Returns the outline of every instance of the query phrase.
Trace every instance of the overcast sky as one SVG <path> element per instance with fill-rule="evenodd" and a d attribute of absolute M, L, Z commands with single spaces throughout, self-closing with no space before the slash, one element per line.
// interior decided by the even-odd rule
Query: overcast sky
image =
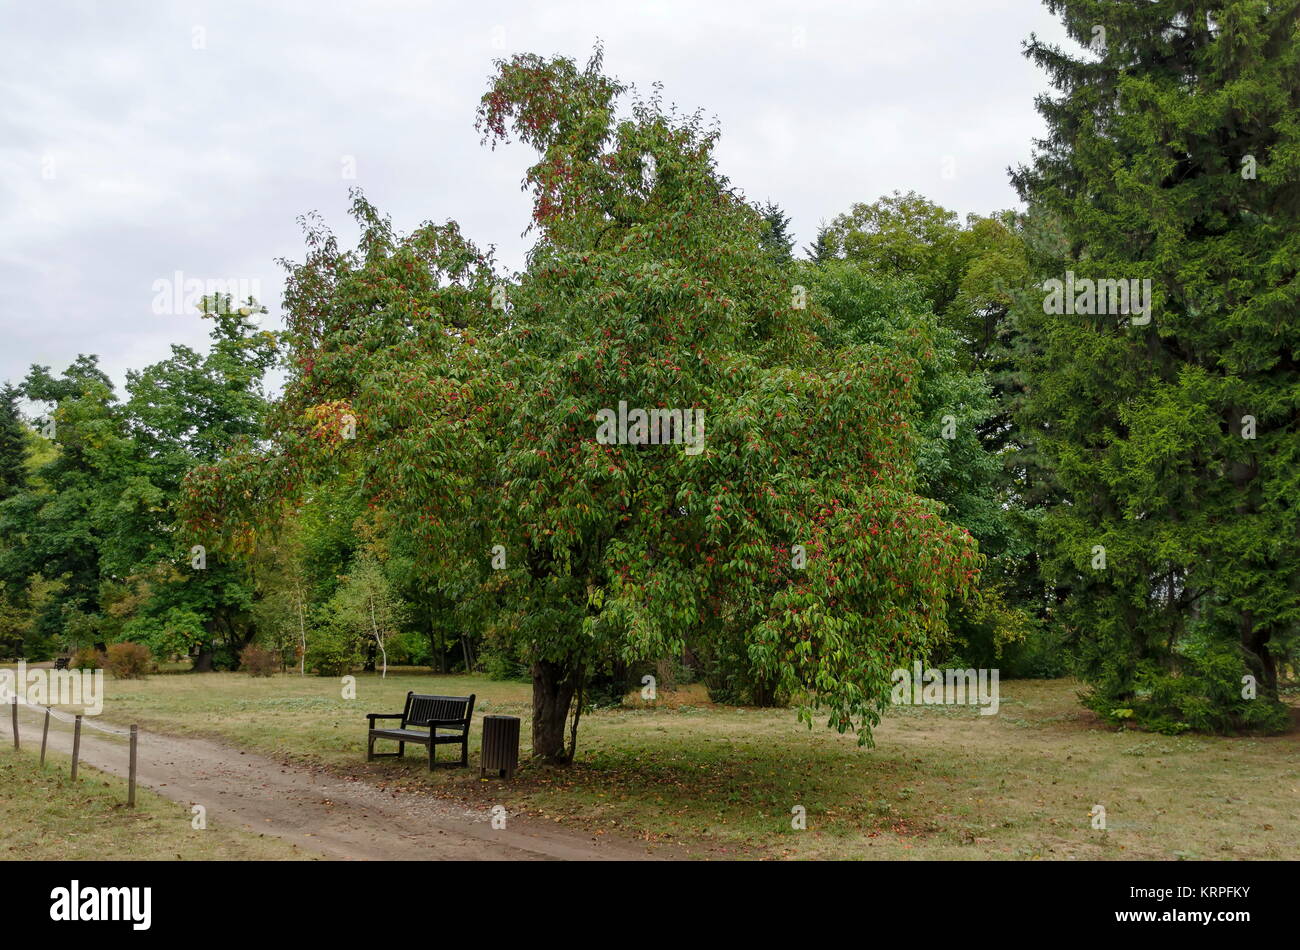
<path fill-rule="evenodd" d="M 205 324 L 194 313 L 155 313 L 160 279 L 233 279 L 258 288 L 276 326 L 283 272 L 275 259 L 303 257 L 297 215 L 316 209 L 349 244 L 356 233 L 346 216 L 348 187 L 358 184 L 401 230 L 450 218 L 512 269 L 522 263 L 530 200 L 519 188 L 531 154 L 519 146 L 488 150 L 472 125 L 494 58 L 524 51 L 586 60 L 597 38 L 604 42 L 606 71 L 643 91 L 660 80 L 665 100 L 688 110 L 700 107 L 721 122 L 720 167 L 752 200 L 774 199 L 791 215 L 800 248 L 811 239 L 819 221 L 893 190 L 914 190 L 962 214 L 1017 206 L 1005 169 L 1026 160 L 1043 126 L 1032 105 L 1046 81 L 1019 52 L 1030 32 L 1056 39 L 1064 33 L 1036 0 L 847 0 L 843 2 L 388 2 L 103 2 L 0 0 L 0 380 L 18 380 L 34 362 L 62 369 L 79 353 L 96 353 L 113 379 L 168 356 L 171 343 L 205 346 Z"/>

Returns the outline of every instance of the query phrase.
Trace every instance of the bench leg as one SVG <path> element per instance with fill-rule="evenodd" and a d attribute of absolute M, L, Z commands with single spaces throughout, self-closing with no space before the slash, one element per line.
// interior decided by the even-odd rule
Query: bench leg
<path fill-rule="evenodd" d="M 468 735 L 462 743 L 462 754 L 460 764 L 463 768 L 468 767 Z"/>
<path fill-rule="evenodd" d="M 429 746 L 429 770 L 433 771 L 436 760 L 436 743 L 430 741 Z"/>
<path fill-rule="evenodd" d="M 398 741 L 399 751 L 392 753 L 378 753 L 374 752 L 374 746 L 377 739 L 382 738 L 388 739 L 390 737 L 379 737 L 372 735 L 368 736 L 367 751 L 367 761 L 371 761 L 378 758 L 397 757 L 403 757 L 405 742 L 394 739 L 390 741 Z"/>

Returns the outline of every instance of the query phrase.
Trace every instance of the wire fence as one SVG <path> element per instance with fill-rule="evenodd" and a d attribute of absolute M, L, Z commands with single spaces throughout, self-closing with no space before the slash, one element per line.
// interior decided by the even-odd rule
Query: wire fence
<path fill-rule="evenodd" d="M 116 738 L 126 738 L 129 742 L 128 792 L 127 807 L 134 807 L 136 802 L 138 733 L 138 726 L 134 724 L 125 729 L 114 728 L 102 725 L 81 714 L 69 714 L 38 703 L 23 702 L 23 705 L 32 706 L 44 710 L 41 741 L 40 764 L 44 769 L 48 742 L 50 719 L 73 724 L 73 741 L 71 765 L 71 780 L 77 780 L 83 726 Z M 20 732 L 18 711 L 19 699 L 14 695 L 11 699 L 11 718 L 14 749 L 20 750 Z"/>

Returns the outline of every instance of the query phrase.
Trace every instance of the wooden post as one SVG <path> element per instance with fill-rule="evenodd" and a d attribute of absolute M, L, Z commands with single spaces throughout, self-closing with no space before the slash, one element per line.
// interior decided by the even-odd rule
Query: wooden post
<path fill-rule="evenodd" d="M 74 726 L 74 737 L 72 757 L 71 778 L 74 782 L 77 777 L 80 740 L 81 736 L 82 716 L 76 714 Z"/>
<path fill-rule="evenodd" d="M 128 807 L 135 807 L 137 766 L 138 725 L 132 724 L 130 728 L 130 747 L 128 799 L 127 803 Z"/>
<path fill-rule="evenodd" d="M 45 761 L 48 732 L 50 717 L 50 708 L 46 706 L 43 727 L 41 749 L 40 764 L 43 769 Z"/>
<path fill-rule="evenodd" d="M 15 750 L 18 750 L 20 746 L 19 741 L 18 710 L 18 700 L 16 694 L 11 701 L 12 717 L 13 741 Z"/>

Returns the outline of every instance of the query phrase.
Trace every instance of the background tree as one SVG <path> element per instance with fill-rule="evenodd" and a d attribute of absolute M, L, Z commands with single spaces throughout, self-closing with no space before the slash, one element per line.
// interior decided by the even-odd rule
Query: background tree
<path fill-rule="evenodd" d="M 6 384 L 0 391 L 0 502 L 27 488 L 30 445 L 35 440 L 19 408 L 20 389 Z M 27 589 L 14 577 L 7 583 L 0 583 L 0 657 L 15 658 L 25 655 L 24 645 L 32 641 L 35 631 L 33 620 L 45 610 L 45 600 L 30 597 Z M 5 550 L 20 539 L 0 533 L 0 565 L 13 562 Z M 4 524 L 4 516 L 0 513 L 0 524 Z"/>
<path fill-rule="evenodd" d="M 956 642 L 943 651 L 977 666 L 996 665 L 1003 644 L 1024 639 L 1033 625 L 1032 615 L 1015 602 L 1005 577 L 1023 560 L 1033 539 L 1018 532 L 1011 514 L 1017 502 L 1005 485 L 1003 463 L 1005 444 L 986 437 L 1000 408 L 984 371 L 971 367 L 965 340 L 933 312 L 919 285 L 912 280 L 873 271 L 867 265 L 843 260 L 810 270 L 806 277 L 812 297 L 832 319 L 823 336 L 842 345 L 870 344 L 892 353 L 906 354 L 921 367 L 906 418 L 917 435 L 918 492 L 943 504 L 945 518 L 969 531 L 988 563 L 981 577 L 981 598 L 956 603 L 949 624 Z"/>
<path fill-rule="evenodd" d="M 11 496 L 27 484 L 27 463 L 29 431 L 18 405 L 22 392 L 16 387 L 6 383 L 0 390 L 0 501 Z"/>
<path fill-rule="evenodd" d="M 836 245 L 830 226 L 823 221 L 818 228 L 813 242 L 804 248 L 806 259 L 812 263 L 818 265 L 827 263 L 839 256 L 839 249 Z"/>
<path fill-rule="evenodd" d="M 404 614 L 404 604 L 395 594 L 377 557 L 371 552 L 363 552 L 357 556 L 329 603 L 329 611 L 339 626 L 354 635 L 358 640 L 372 644 L 379 654 L 381 677 L 386 677 L 388 661 L 388 644 L 398 633 Z"/>
<path fill-rule="evenodd" d="M 172 346 L 172 357 L 127 375 L 128 399 L 122 410 L 130 442 L 113 468 L 123 483 L 112 502 L 113 517 L 101 549 L 105 567 L 115 577 L 125 578 L 125 587 L 142 586 L 149 592 L 121 623 L 121 636 L 146 642 L 159 654 L 196 652 L 195 670 L 235 666 L 240 649 L 252 639 L 253 584 L 246 561 L 205 553 L 197 569 L 190 547 L 176 530 L 176 509 L 181 481 L 194 464 L 216 460 L 229 447 L 260 432 L 267 404 L 261 381 L 276 359 L 276 337 L 255 324 L 265 309 L 252 300 L 239 305 L 227 298 L 205 298 L 200 305 L 202 318 L 211 321 L 211 347 L 205 355 L 183 346 Z"/>
<path fill-rule="evenodd" d="M 811 287 L 833 320 L 819 331 L 829 340 L 874 341 L 917 354 L 927 352 L 912 421 L 925 436 L 921 443 L 922 492 L 944 503 L 951 518 L 971 531 L 990 560 L 981 580 L 981 597 L 954 611 L 954 640 L 945 659 L 980 666 L 1001 666 L 1004 675 L 1061 673 L 1067 670 L 1059 627 L 1053 623 L 1050 596 L 1035 553 L 1038 523 L 1049 496 L 1028 429 L 1018 424 L 1014 411 L 1024 396 L 1023 337 L 1015 330 L 1015 310 L 1030 284 L 1025 218 L 1012 212 L 968 216 L 964 224 L 953 213 L 916 194 L 897 195 L 854 207 L 819 234 L 819 262 L 806 264 L 799 279 Z M 853 250 L 839 258 L 839 241 Z"/>
<path fill-rule="evenodd" d="M 20 388 L 24 397 L 45 407 L 37 421 L 42 432 L 29 482 L 0 503 L 0 536 L 6 540 L 0 552 L 0 573 L 9 599 L 20 607 L 36 609 L 29 595 L 37 578 L 59 582 L 59 596 L 42 599 L 24 644 L 25 656 L 44 660 L 63 645 L 103 645 L 106 619 L 100 589 L 107 579 L 100 566 L 101 545 L 112 520 L 109 500 L 119 478 L 111 469 L 124 449 L 124 426 L 111 383 L 98 367 L 96 357 L 82 355 L 57 378 L 45 367 L 34 365 Z"/>
<path fill-rule="evenodd" d="M 756 206 L 765 226 L 760 238 L 760 243 L 778 264 L 783 264 L 793 260 L 794 237 L 790 232 L 790 217 L 775 203 L 769 200 L 764 203 Z"/>
<path fill-rule="evenodd" d="M 827 243 L 841 251 L 843 257 L 879 274 L 910 279 L 917 283 L 934 313 L 943 315 L 959 291 L 970 246 L 960 240 L 961 230 L 959 216 L 912 191 L 904 195 L 896 191 L 871 203 L 858 203 L 832 220 L 827 233 Z"/>
<path fill-rule="evenodd" d="M 302 676 L 306 673 L 309 620 L 314 608 L 301 520 L 296 514 L 286 517 L 273 537 L 260 543 L 250 565 L 250 571 L 256 587 L 256 596 L 252 608 L 252 620 L 260 642 L 280 655 L 282 670 L 291 660 Z"/>
<path fill-rule="evenodd" d="M 181 479 L 195 460 L 215 459 L 236 439 L 257 432 L 265 403 L 260 381 L 275 357 L 274 337 L 248 324 L 260 309 L 253 301 L 241 309 L 211 298 L 203 302 L 204 315 L 213 320 L 213 347 L 203 356 L 186 347 L 174 347 L 171 358 L 127 376 L 127 402 L 121 404 L 94 357 L 80 357 L 60 378 L 44 367 L 32 367 L 20 393 L 46 408 L 38 429 L 49 437 L 30 437 L 25 461 L 31 474 L 0 503 L 0 572 L 6 602 L 23 617 L 24 649 L 35 659 L 65 647 L 99 645 L 120 639 L 145 640 L 158 654 L 185 653 L 202 644 L 196 668 L 209 668 L 215 644 L 221 643 L 230 661 L 251 634 L 247 614 L 252 589 L 243 564 L 213 558 L 194 570 L 190 547 L 177 537 L 175 514 Z M 6 472 L 13 469 L 15 442 L 0 409 L 0 446 Z M 5 404 L 14 409 L 17 391 L 8 389 Z"/>

